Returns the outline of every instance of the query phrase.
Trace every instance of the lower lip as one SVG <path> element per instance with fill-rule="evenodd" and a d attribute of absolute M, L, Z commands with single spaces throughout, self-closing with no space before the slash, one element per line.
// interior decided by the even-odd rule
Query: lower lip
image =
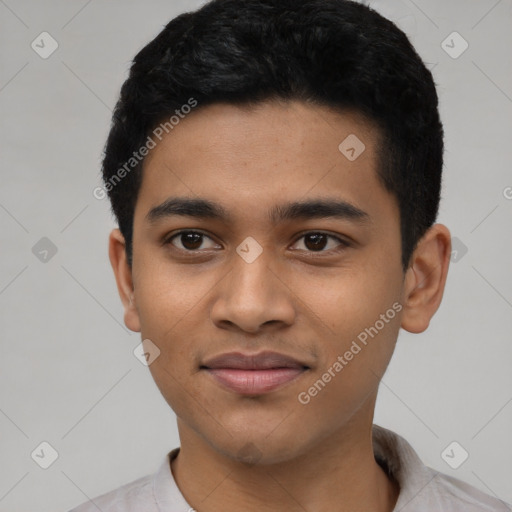
<path fill-rule="evenodd" d="M 231 369 L 206 369 L 220 384 L 237 393 L 247 395 L 256 395 L 271 392 L 292 381 L 306 370 L 299 368 L 274 368 L 276 369 L 253 370 Z"/>

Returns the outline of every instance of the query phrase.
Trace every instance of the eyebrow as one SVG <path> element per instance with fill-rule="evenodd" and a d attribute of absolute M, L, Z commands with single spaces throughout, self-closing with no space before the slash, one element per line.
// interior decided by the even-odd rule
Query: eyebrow
<path fill-rule="evenodd" d="M 342 200 L 320 198 L 286 203 L 272 207 L 269 212 L 269 219 L 272 224 L 289 220 L 300 220 L 332 218 L 352 221 L 358 223 L 368 223 L 371 219 L 370 215 L 349 202 Z M 152 225 L 160 220 L 174 216 L 185 216 L 200 219 L 209 219 L 229 222 L 233 219 L 226 209 L 221 205 L 206 199 L 200 198 L 171 197 L 160 204 L 150 209 L 146 216 L 146 221 Z"/>

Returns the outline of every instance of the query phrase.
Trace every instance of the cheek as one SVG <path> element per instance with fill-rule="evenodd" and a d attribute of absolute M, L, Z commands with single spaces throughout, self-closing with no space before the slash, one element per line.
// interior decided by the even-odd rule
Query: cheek
<path fill-rule="evenodd" d="M 142 335 L 147 337 L 160 336 L 165 333 L 172 334 L 173 331 L 180 331 L 183 319 L 194 314 L 215 284 L 215 276 L 210 272 L 202 272 L 200 277 L 194 265 L 179 265 L 172 264 L 164 258 L 160 262 L 156 257 L 151 260 L 147 258 L 141 258 L 137 269 L 136 296 L 137 309 L 141 320 Z"/>
<path fill-rule="evenodd" d="M 393 353 L 400 326 L 400 313 L 402 306 L 398 300 L 400 296 L 399 275 L 395 276 L 390 272 L 374 275 L 364 271 L 358 272 L 353 271 L 350 275 L 346 274 L 322 283 L 319 287 L 320 292 L 309 295 L 308 307 L 315 312 L 319 329 L 317 345 L 321 350 L 320 364 L 311 381 L 318 380 L 326 372 L 325 379 L 329 382 L 325 387 L 331 390 L 323 398 L 337 400 L 342 395 L 361 396 L 377 385 L 377 378 L 383 374 Z M 347 394 L 347 389 L 341 389 L 346 386 L 353 390 Z"/>
<path fill-rule="evenodd" d="M 299 391 L 296 398 L 303 408 L 303 414 L 311 418 L 321 418 L 328 430 L 330 425 L 338 425 L 349 420 L 369 400 L 376 395 L 379 382 L 388 365 L 393 353 L 400 324 L 398 312 L 391 306 L 383 310 L 384 320 L 379 316 L 370 315 L 366 312 L 357 311 L 358 316 L 354 318 L 329 339 L 321 340 L 324 350 L 322 361 Z M 372 406 L 366 410 L 373 410 Z"/>
<path fill-rule="evenodd" d="M 142 339 L 149 339 L 158 347 L 159 353 L 158 357 L 149 367 L 156 384 L 172 408 L 180 406 L 174 401 L 194 390 L 183 391 L 182 387 L 195 371 L 198 351 L 197 342 L 201 340 L 197 315 L 204 315 L 202 299 L 207 295 L 208 287 L 204 281 L 197 279 L 192 281 L 177 272 L 170 276 L 163 272 L 153 273 L 146 271 L 142 277 L 136 296 L 137 305 L 140 321 Z"/>
<path fill-rule="evenodd" d="M 316 282 L 314 287 L 307 280 L 296 281 L 295 291 L 313 314 L 310 318 L 317 320 L 331 336 L 353 337 L 366 327 L 372 325 L 399 299 L 401 291 L 399 274 L 393 271 L 383 272 L 372 272 L 361 268 L 340 271 Z M 301 288 L 297 283 L 302 282 Z"/>
<path fill-rule="evenodd" d="M 178 416 L 187 417 L 194 409 L 201 413 L 207 405 L 201 389 L 195 385 L 199 362 L 198 356 L 202 343 L 198 343 L 199 338 L 204 344 L 205 338 L 198 333 L 198 325 L 197 320 L 193 315 L 186 312 L 182 315 L 175 312 L 171 315 L 162 311 L 160 317 L 157 310 L 149 311 L 143 329 L 143 336 L 152 340 L 158 347 L 160 351 L 159 356 L 149 365 L 149 369 L 156 384 L 166 401 Z"/>

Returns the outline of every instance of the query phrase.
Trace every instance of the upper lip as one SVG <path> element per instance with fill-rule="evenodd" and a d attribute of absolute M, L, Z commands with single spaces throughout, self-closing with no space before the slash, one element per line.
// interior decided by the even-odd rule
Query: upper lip
<path fill-rule="evenodd" d="M 295 368 L 304 369 L 309 367 L 307 365 L 290 356 L 270 351 L 265 351 L 255 354 L 246 354 L 239 352 L 235 352 L 225 353 L 207 360 L 201 365 L 203 368 L 214 369 L 231 369 L 254 370 L 260 370 L 278 368 Z"/>

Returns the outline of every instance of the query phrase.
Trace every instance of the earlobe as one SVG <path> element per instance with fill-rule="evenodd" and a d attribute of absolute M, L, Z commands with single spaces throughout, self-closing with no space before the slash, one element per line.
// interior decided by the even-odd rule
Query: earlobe
<path fill-rule="evenodd" d="M 126 326 L 131 330 L 135 332 L 140 332 L 140 322 L 138 313 L 135 302 L 134 288 L 132 278 L 132 270 L 127 261 L 125 240 L 120 230 L 116 228 L 110 233 L 109 240 L 109 257 L 114 273 L 119 294 L 124 307 L 124 321 Z"/>
<path fill-rule="evenodd" d="M 431 319 L 440 305 L 444 291 L 450 261 L 451 247 L 450 231 L 443 224 L 435 224 L 425 234 L 419 242 L 412 256 L 409 268 L 407 269 L 404 283 L 403 296 L 404 311 L 402 319 L 401 327 L 410 332 L 417 333 L 425 331 L 428 327 Z"/>

